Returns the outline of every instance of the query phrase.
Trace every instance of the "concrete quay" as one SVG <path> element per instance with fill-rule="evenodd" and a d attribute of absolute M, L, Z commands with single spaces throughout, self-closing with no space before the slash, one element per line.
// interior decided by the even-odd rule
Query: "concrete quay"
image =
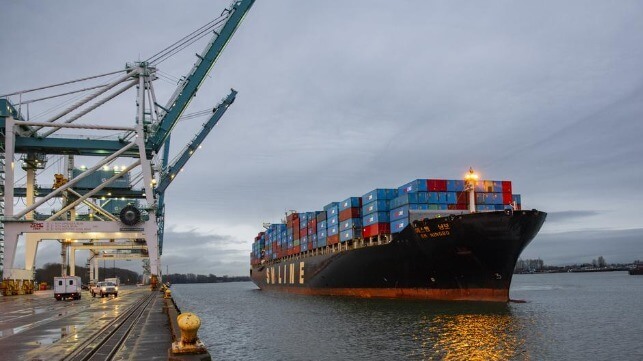
<path fill-rule="evenodd" d="M 122 286 L 117 297 L 93 298 L 88 291 L 84 291 L 80 300 L 55 301 L 52 291 L 38 291 L 30 295 L 4 297 L 0 296 L 0 354 L 2 359 L 37 360 L 126 360 L 209 359 L 209 354 L 180 356 L 176 357 L 168 353 L 174 341 L 178 341 L 180 334 L 175 318 L 180 312 L 171 298 L 166 300 L 162 292 L 150 291 L 149 287 Z"/>

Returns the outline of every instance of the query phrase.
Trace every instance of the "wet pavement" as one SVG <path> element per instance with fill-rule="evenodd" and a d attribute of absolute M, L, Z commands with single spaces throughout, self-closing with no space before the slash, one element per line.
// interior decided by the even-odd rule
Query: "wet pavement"
<path fill-rule="evenodd" d="M 0 297 L 0 350 L 2 359 L 39 360 L 59 360 L 64 358 L 107 325 L 120 314 L 149 295 L 151 291 L 146 287 L 122 286 L 118 297 L 92 298 L 88 291 L 83 291 L 81 300 L 70 300 L 56 301 L 53 296 L 53 291 L 38 291 L 31 295 Z M 162 295 L 156 291 L 157 296 L 141 313 L 141 317 L 133 328 L 123 346 L 114 359 L 132 360 L 143 359 L 167 359 L 167 351 L 172 343 L 167 317 L 162 311 L 163 305 Z"/>

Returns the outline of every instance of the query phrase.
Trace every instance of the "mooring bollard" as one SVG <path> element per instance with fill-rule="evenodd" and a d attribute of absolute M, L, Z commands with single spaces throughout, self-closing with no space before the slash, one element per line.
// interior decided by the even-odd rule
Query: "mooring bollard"
<path fill-rule="evenodd" d="M 193 313 L 188 312 L 178 315 L 177 320 L 178 326 L 182 335 L 179 340 L 172 343 L 171 353 L 174 355 L 191 354 L 198 354 L 207 353 L 207 350 L 205 346 L 198 338 L 197 333 L 201 323 L 200 317 Z"/>
<path fill-rule="evenodd" d="M 171 297 L 171 291 L 170 289 L 166 289 L 164 294 L 164 298 L 166 299 L 170 299 Z"/>

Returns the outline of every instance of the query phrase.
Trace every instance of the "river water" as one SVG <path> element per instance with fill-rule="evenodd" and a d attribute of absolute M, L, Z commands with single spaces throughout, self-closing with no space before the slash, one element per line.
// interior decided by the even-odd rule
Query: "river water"
<path fill-rule="evenodd" d="M 293 295 L 261 291 L 251 282 L 216 284 L 172 285 L 173 295 L 183 312 L 194 312 L 203 318 L 199 336 L 207 346 L 214 360 L 526 360 L 643 360 L 643 276 L 631 276 L 623 272 L 515 275 L 509 295 L 511 299 L 526 301 L 522 303 L 497 304 L 462 302 L 437 302 Z"/>

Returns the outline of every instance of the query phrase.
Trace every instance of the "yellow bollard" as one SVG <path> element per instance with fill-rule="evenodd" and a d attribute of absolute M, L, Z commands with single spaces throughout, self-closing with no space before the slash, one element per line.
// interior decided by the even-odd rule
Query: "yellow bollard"
<path fill-rule="evenodd" d="M 167 299 L 171 298 L 171 291 L 170 289 L 166 289 L 165 291 L 164 298 Z"/>
<path fill-rule="evenodd" d="M 177 318 L 177 322 L 181 332 L 181 336 L 180 340 L 172 343 L 172 354 L 195 354 L 207 352 L 205 346 L 198 338 L 197 333 L 201 323 L 200 318 L 196 315 L 189 312 L 180 314 Z"/>

